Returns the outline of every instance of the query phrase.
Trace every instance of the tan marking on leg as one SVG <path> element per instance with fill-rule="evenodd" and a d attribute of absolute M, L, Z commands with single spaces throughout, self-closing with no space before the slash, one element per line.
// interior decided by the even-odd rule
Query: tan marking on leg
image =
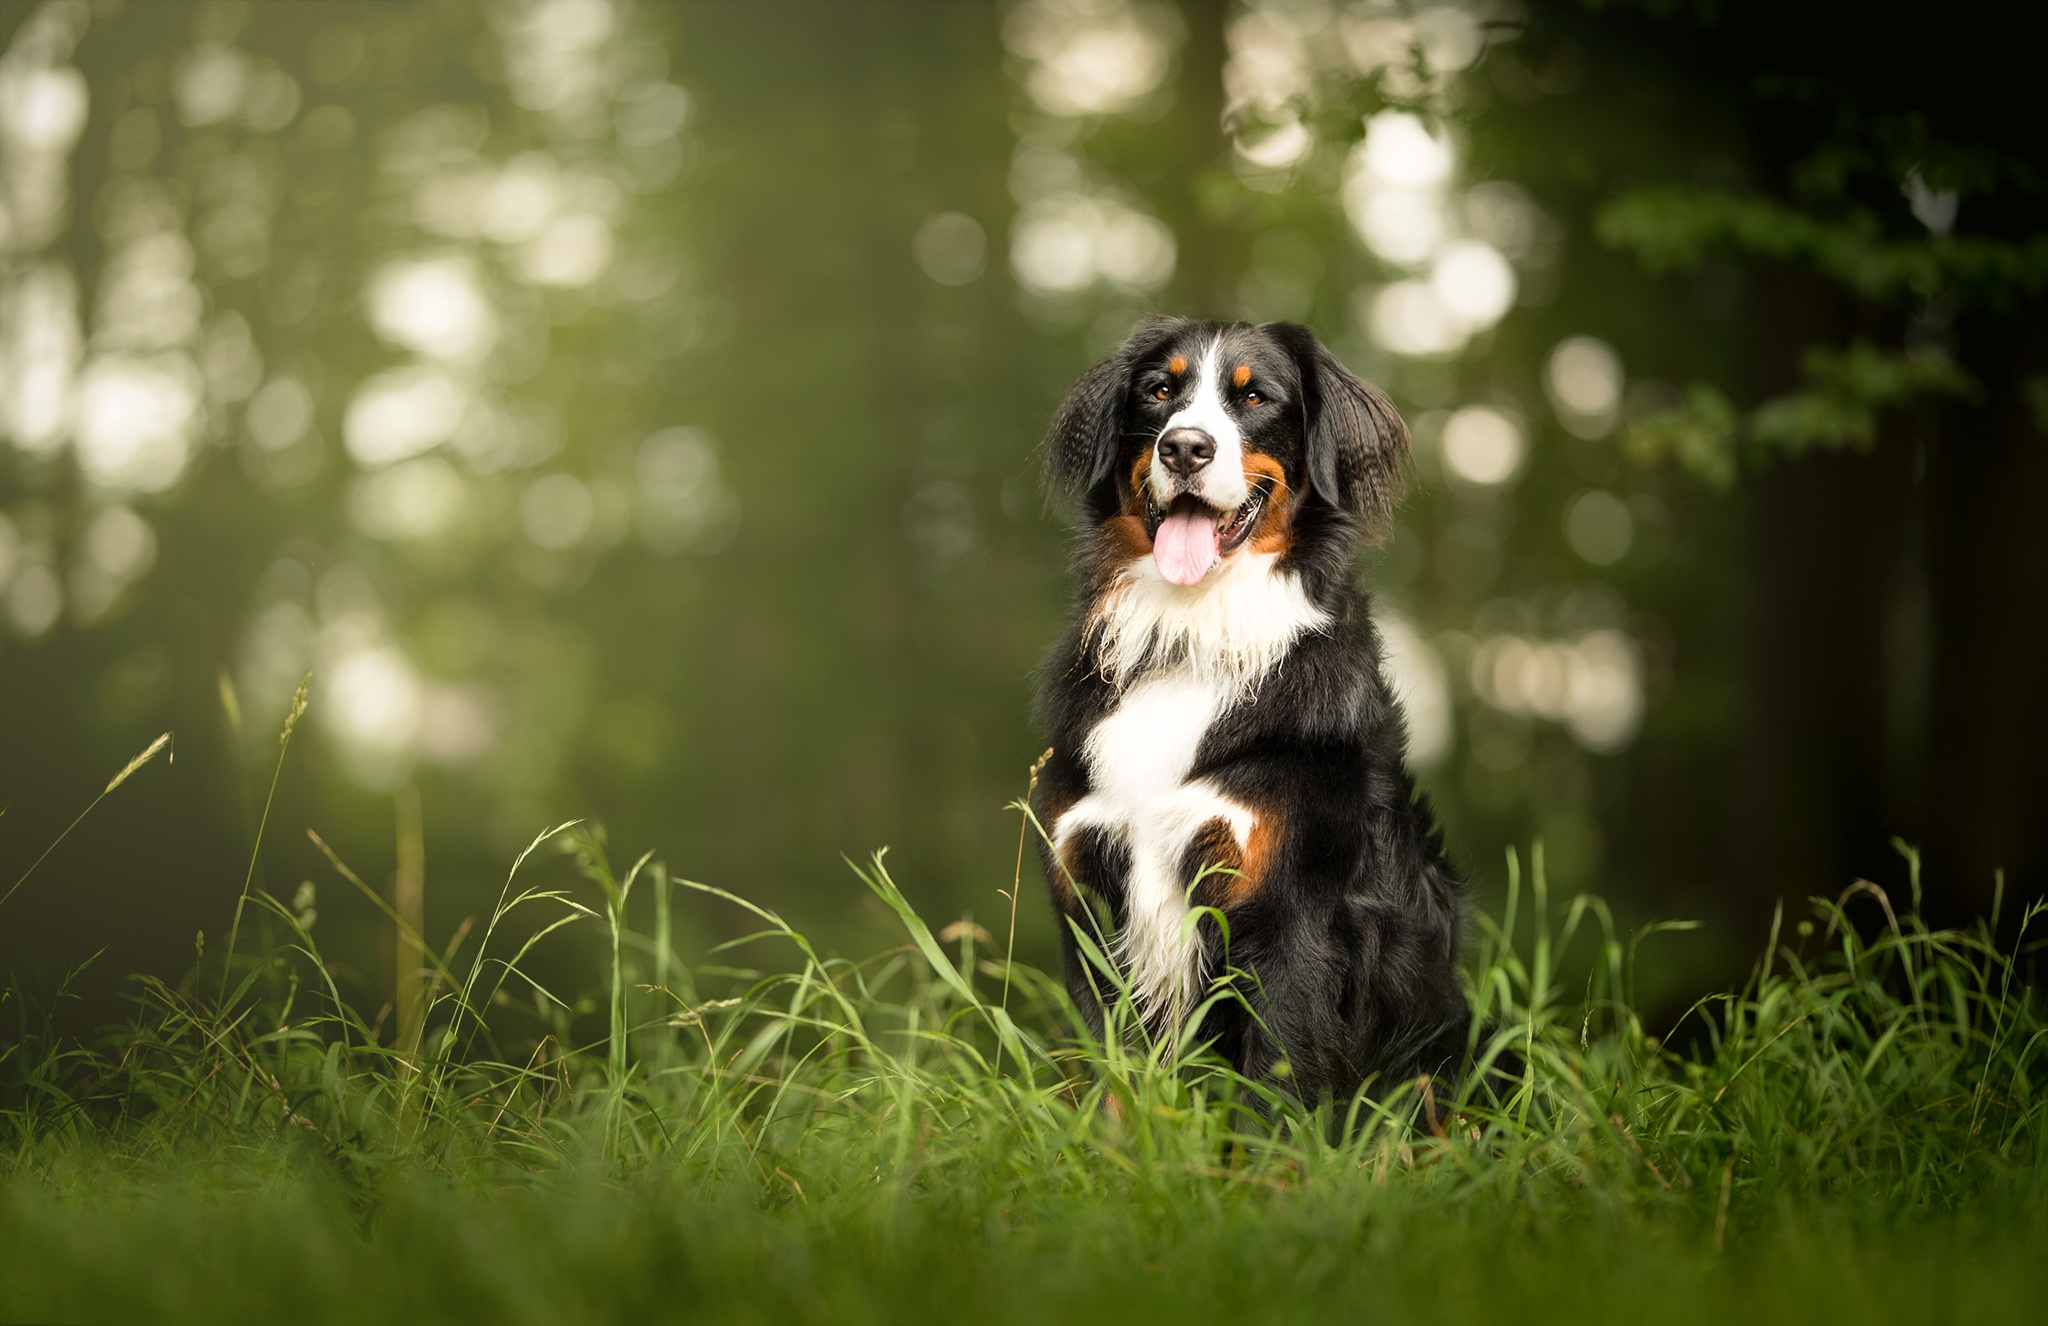
<path fill-rule="evenodd" d="M 1230 910 L 1257 896 L 1265 884 L 1276 836 L 1271 816 L 1262 812 L 1255 818 L 1244 843 L 1240 845 L 1229 822 L 1221 817 L 1212 818 L 1199 827 L 1190 842 L 1189 854 L 1196 863 L 1196 871 L 1211 867 L 1195 901 Z"/>
<path fill-rule="evenodd" d="M 1064 911 L 1073 905 L 1075 895 L 1071 880 L 1077 876 L 1069 855 L 1073 843 L 1061 843 L 1058 834 L 1059 823 L 1075 803 L 1070 799 L 1056 801 L 1049 794 L 1044 804 L 1036 808 L 1039 824 L 1054 845 L 1051 853 L 1055 867 L 1048 872 L 1051 877 L 1048 882 L 1058 906 Z"/>

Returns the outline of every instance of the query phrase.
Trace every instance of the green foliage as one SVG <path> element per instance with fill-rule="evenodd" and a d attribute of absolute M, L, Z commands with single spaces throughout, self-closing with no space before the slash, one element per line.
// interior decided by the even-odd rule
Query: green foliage
<path fill-rule="evenodd" d="M 1704 382 L 1689 385 L 1682 406 L 1647 416 L 1629 428 L 1624 444 L 1636 459 L 1647 462 L 1670 458 L 1694 475 L 1722 491 L 1732 487 L 1737 476 L 1737 444 L 1740 421 L 1735 407 L 1722 392 Z"/>
<path fill-rule="evenodd" d="M 2048 287 L 2048 235 L 2019 240 L 1936 235 L 1904 240 L 1886 235 L 1876 215 L 1856 208 L 1831 218 L 1769 198 L 1688 186 L 1664 186 L 1627 191 L 1605 206 L 1595 219 L 1595 234 L 1602 243 L 1634 253 L 1652 271 L 1685 270 L 1717 250 L 1808 268 L 1870 302 L 1899 303 L 1923 298 L 1939 289 L 1955 289 L 1974 301 L 2000 307 Z"/>
<path fill-rule="evenodd" d="M 1859 303 L 1881 309 L 1908 308 L 1942 298 L 1955 306 L 2009 314 L 2048 287 L 2048 234 L 2009 238 L 1947 234 L 1958 194 L 1943 194 L 1950 218 L 1911 239 L 1891 234 L 1877 211 L 1842 203 L 1851 175 L 1883 174 L 1872 161 L 1836 147 L 1818 147 L 1791 170 L 1800 203 L 1697 186 L 1655 186 L 1626 191 L 1602 207 L 1593 220 L 1594 234 L 1604 245 L 1631 253 L 1652 273 L 1691 270 L 1716 252 L 1743 261 L 1767 261 L 1814 274 Z M 1642 459 L 1670 457 L 1715 488 L 1730 488 L 1736 478 L 1738 443 L 1747 438 L 1755 460 L 1819 450 L 1868 450 L 1876 441 L 1880 415 L 1948 398 L 1981 401 L 1984 387 L 1943 349 L 1929 344 L 1886 351 L 1860 339 L 1845 348 L 1811 345 L 1800 356 L 1807 388 L 1763 401 L 1738 420 L 1736 407 L 1716 387 L 1696 382 L 1683 406 L 1640 420 L 1631 431 L 1631 448 Z M 1908 173 L 1907 196 L 1933 197 L 1916 166 Z M 1981 171 L 1962 173 L 1982 188 L 1994 183 Z"/>
<path fill-rule="evenodd" d="M 472 953 L 440 955 L 418 1048 L 397 1046 L 339 997 L 311 937 L 276 899 L 253 897 L 291 939 L 230 969 L 226 1002 L 205 965 L 179 986 L 145 980 L 132 1022 L 91 1054 L 25 1034 L 4 1056 L 0 1311 L 10 1316 L 326 1313 L 355 1320 L 399 1308 L 530 1321 L 680 1298 L 668 1310 L 771 1316 L 832 1306 L 899 1313 L 1015 1285 L 1093 1315 L 1201 1312 L 1287 1295 L 1302 1307 L 1379 1294 L 1411 1316 L 1445 1295 L 1474 1310 L 1494 1292 L 1526 1292 L 1557 1309 L 1595 1286 L 1551 1263 L 1612 1256 L 1660 1289 L 1724 1295 L 1722 1257 L 1764 1265 L 1795 1302 L 1873 1248 L 1916 1249 L 1902 1263 L 1953 1287 L 1930 1254 L 1983 1227 L 1977 1255 L 2013 1268 L 2048 1199 L 2048 1012 L 2014 965 L 2043 909 L 2020 917 L 2016 938 L 1930 929 L 1865 883 L 1780 937 L 1742 989 L 1702 1002 L 1660 1038 L 1631 997 L 1653 928 L 1623 937 L 1597 898 L 1551 907 L 1539 848 L 1526 891 L 1514 855 L 1505 914 L 1486 920 L 1469 990 L 1487 1028 L 1473 1049 L 1498 1084 L 1374 1083 L 1374 1095 L 1306 1114 L 1187 1044 L 1154 1044 L 1126 1018 L 1095 1044 L 1053 978 L 995 955 L 972 925 L 933 931 L 899 892 L 879 854 L 857 873 L 901 927 L 904 943 L 861 962 L 823 954 L 771 910 L 641 860 L 621 878 L 607 863 L 602 834 L 571 824 L 542 835 L 518 860 Z M 759 928 L 692 971 L 625 921 L 635 888 L 692 890 L 740 908 Z M 604 926 L 610 966 L 594 1026 L 530 973 L 548 936 L 592 922 Z M 536 854 L 558 848 L 575 858 L 601 903 L 521 882 Z M 1131 1267 L 1173 1268 L 1165 1295 L 1130 1296 Z M 758 968 L 722 965 L 764 943 L 794 960 Z M 1866 939 L 1846 909 L 1862 895 L 1884 922 Z M 1991 1276 L 1969 1291 L 1989 1306 L 2021 1282 Z"/>
<path fill-rule="evenodd" d="M 1890 354 L 1860 340 L 1842 351 L 1819 345 L 1806 350 L 1801 364 L 1809 387 L 1770 399 L 1743 416 L 1722 392 L 1705 383 L 1692 383 L 1681 406 L 1647 416 L 1629 429 L 1625 444 L 1636 458 L 1647 461 L 1669 458 L 1716 488 L 1727 489 L 1735 483 L 1741 441 L 1748 439 L 1753 459 L 1760 462 L 1773 452 L 1793 456 L 1811 450 L 1868 450 L 1876 441 L 1879 412 L 1935 397 L 1977 398 L 1979 384 L 1944 352 L 1931 346 Z"/>
<path fill-rule="evenodd" d="M 1758 443 L 1796 454 L 1809 448 L 1866 450 L 1875 442 L 1877 410 L 1906 404 L 1916 397 L 1938 395 L 1973 397 L 1978 393 L 1977 383 L 1945 353 L 1929 346 L 1889 355 L 1861 341 L 1842 351 L 1816 345 L 1803 355 L 1802 368 L 1812 387 L 1766 402 L 1751 416 L 1751 433 Z"/>
<path fill-rule="evenodd" d="M 2048 436 L 2048 373 L 2029 376 L 2023 383 L 2023 392 L 2037 432 Z"/>

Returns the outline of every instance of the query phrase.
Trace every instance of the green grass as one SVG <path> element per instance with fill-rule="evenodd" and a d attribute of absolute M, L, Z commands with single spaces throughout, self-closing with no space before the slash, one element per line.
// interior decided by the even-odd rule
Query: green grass
<path fill-rule="evenodd" d="M 403 1044 L 341 996 L 291 906 L 252 891 L 240 935 L 180 984 L 144 980 L 135 1018 L 92 1047 L 64 1046 L 23 1022 L 0 1054 L 0 1320 L 893 1320 L 928 1316 L 1003 1321 L 1257 1318 L 1788 1320 L 2031 1319 L 2048 1284 L 2048 1009 L 2017 967 L 2043 909 L 1969 932 L 1932 930 L 1874 890 L 1856 906 L 1883 921 L 1866 935 L 1833 902 L 1774 937 L 1747 984 L 1686 1014 L 1674 1049 L 1644 1025 L 1632 1002 L 1633 971 L 1654 930 L 1622 937 L 1597 899 L 1549 902 L 1539 852 L 1472 953 L 1471 996 L 1492 1031 L 1476 1055 L 1512 1050 L 1519 1077 L 1498 1095 L 1468 1088 L 1449 1100 L 1451 1127 L 1430 1128 L 1414 1083 L 1377 1083 L 1378 1096 L 1305 1116 L 1186 1045 L 1153 1045 L 1127 1024 L 1090 1044 L 1056 983 L 971 926 L 928 929 L 875 857 L 858 874 L 901 924 L 902 943 L 864 962 L 826 957 L 770 911 L 642 860 L 617 873 L 597 832 L 564 825 L 523 854 L 487 922 L 440 953 L 414 1043 Z M 687 967 L 668 942 L 669 904 L 680 890 L 711 896 L 751 919 L 750 937 Z M 535 945 L 563 927 L 595 927 L 607 960 L 585 1000 L 533 981 Z M 573 888 L 527 884 L 536 858 L 562 850 L 581 870 Z"/>

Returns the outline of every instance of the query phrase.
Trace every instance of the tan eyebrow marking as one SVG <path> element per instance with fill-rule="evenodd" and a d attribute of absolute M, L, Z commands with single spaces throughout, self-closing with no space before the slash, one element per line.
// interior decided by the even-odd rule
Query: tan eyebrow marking
<path fill-rule="evenodd" d="M 1177 376 L 1182 374 L 1187 370 L 1188 362 L 1185 356 L 1176 354 L 1168 362 L 1169 372 Z"/>
<path fill-rule="evenodd" d="M 1242 389 L 1249 383 L 1253 372 L 1248 365 L 1240 365 L 1235 368 L 1232 379 L 1235 386 Z"/>

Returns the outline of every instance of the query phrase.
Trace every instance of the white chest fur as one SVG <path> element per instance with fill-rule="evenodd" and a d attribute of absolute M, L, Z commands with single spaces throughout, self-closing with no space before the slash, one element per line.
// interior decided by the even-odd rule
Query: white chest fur
<path fill-rule="evenodd" d="M 1247 841 L 1255 817 L 1206 780 L 1188 778 L 1204 735 L 1233 698 L 1234 687 L 1226 679 L 1177 669 L 1140 680 L 1124 693 L 1116 709 L 1095 727 L 1083 749 L 1093 791 L 1063 814 L 1055 828 L 1056 847 L 1083 827 L 1105 832 L 1126 846 L 1130 861 L 1125 883 L 1125 912 L 1115 946 L 1144 1012 L 1176 1025 L 1191 1008 L 1200 970 L 1200 953 L 1187 920 L 1189 878 L 1182 878 L 1183 858 L 1195 831 L 1219 816 L 1229 823 L 1241 847 Z"/>
<path fill-rule="evenodd" d="M 1084 827 L 1108 834 L 1128 850 L 1130 861 L 1124 889 L 1126 908 L 1114 945 L 1143 1010 L 1155 1020 L 1176 1026 L 1192 1008 L 1203 958 L 1188 920 L 1190 878 L 1183 877 L 1184 858 L 1195 832 L 1212 819 L 1224 819 L 1243 850 L 1256 818 L 1207 779 L 1189 779 L 1199 748 L 1216 719 L 1233 704 L 1253 700 L 1260 683 L 1304 633 L 1328 628 L 1331 618 L 1309 600 L 1296 575 L 1280 570 L 1276 555 L 1235 552 L 1195 586 L 1174 586 L 1162 577 L 1150 557 L 1133 559 L 1104 598 L 1092 623 L 1103 673 L 1124 688 L 1115 708 L 1092 729 L 1082 750 L 1092 789 L 1052 826 L 1056 849 Z"/>
<path fill-rule="evenodd" d="M 1135 676 L 1149 665 L 1166 664 L 1186 669 L 1199 678 L 1225 681 L 1239 695 L 1249 695 L 1304 633 L 1328 628 L 1331 617 L 1309 600 L 1297 576 L 1279 569 L 1277 555 L 1242 549 L 1227 557 L 1197 585 L 1182 588 L 1165 580 L 1150 556 L 1134 559 L 1120 573 L 1092 620 L 1104 673 L 1118 681 Z"/>

